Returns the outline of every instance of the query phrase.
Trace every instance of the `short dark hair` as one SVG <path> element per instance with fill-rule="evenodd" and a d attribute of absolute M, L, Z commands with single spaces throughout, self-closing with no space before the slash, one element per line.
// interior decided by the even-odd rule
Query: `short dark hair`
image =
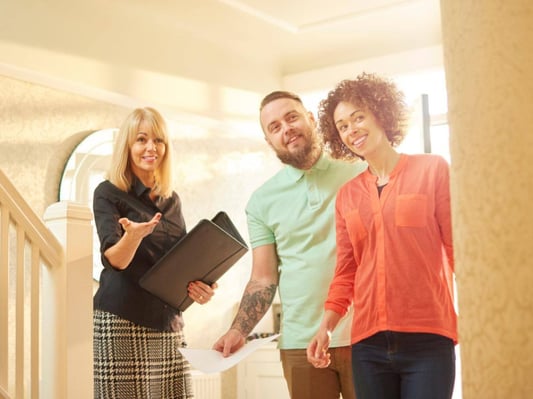
<path fill-rule="evenodd" d="M 266 95 L 263 99 L 260 104 L 260 111 L 268 104 L 273 101 L 280 99 L 285 98 L 291 99 L 296 101 L 303 105 L 301 98 L 297 95 L 291 92 L 287 91 L 283 91 L 277 90 L 279 91 L 274 91 Z"/>

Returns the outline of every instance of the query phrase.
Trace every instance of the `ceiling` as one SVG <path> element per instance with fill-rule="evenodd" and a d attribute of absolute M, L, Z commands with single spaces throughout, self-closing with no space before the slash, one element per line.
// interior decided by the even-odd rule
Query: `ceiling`
<path fill-rule="evenodd" d="M 123 15 L 125 5 L 131 8 L 135 2 L 141 12 L 169 29 L 184 32 L 193 37 L 210 42 L 223 49 L 257 59 L 273 63 L 281 74 L 285 75 L 418 48 L 441 44 L 440 11 L 438 0 L 244 0 L 116 0 L 112 3 L 107 1 L 107 7 L 114 3 L 115 10 Z"/>
<path fill-rule="evenodd" d="M 222 101 L 223 95 L 213 95 L 213 88 L 230 88 L 248 93 L 263 93 L 275 87 L 288 87 L 294 90 L 314 90 L 314 86 L 331 87 L 327 82 L 318 83 L 317 75 L 335 75 L 335 81 L 345 74 L 330 70 L 343 65 L 350 73 L 363 67 L 374 68 L 371 59 L 396 65 L 389 57 L 384 62 L 380 57 L 402 53 L 402 60 L 412 60 L 416 50 L 441 47 L 440 0 L 89 0 L 26 0 L 22 1 L 0 1 L 0 73 L 66 90 L 80 92 L 100 98 L 100 92 L 113 93 L 146 102 L 163 104 L 182 110 L 210 115 L 223 107 L 213 101 Z M 303 81 L 306 87 L 292 87 L 295 81 Z M 417 58 L 428 59 L 423 51 Z M 362 67 L 352 65 L 364 62 Z M 88 94 L 93 87 L 96 92 Z"/>
<path fill-rule="evenodd" d="M 439 0 L 169 0 L 52 0 L 45 2 L 38 0 L 8 1 L 0 5 L 0 39 L 33 46 L 49 48 L 63 52 L 108 59 L 125 55 L 124 50 L 133 48 L 128 40 L 144 45 L 144 52 L 151 47 L 158 48 L 160 58 L 170 57 L 164 52 L 177 52 L 185 55 L 192 52 L 215 51 L 222 62 L 223 55 L 267 64 L 281 75 L 285 75 L 425 47 L 440 45 L 441 39 Z M 164 48 L 162 42 L 168 42 L 170 47 Z"/>

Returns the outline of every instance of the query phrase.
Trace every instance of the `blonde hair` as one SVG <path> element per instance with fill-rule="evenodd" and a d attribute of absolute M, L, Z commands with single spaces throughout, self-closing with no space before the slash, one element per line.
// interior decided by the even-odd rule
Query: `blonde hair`
<path fill-rule="evenodd" d="M 150 107 L 136 108 L 127 116 L 119 130 L 115 139 L 113 155 L 107 176 L 110 182 L 123 191 L 128 192 L 132 186 L 135 176 L 132 171 L 130 153 L 130 149 L 135 141 L 141 123 L 145 122 L 150 125 L 155 136 L 164 142 L 166 149 L 164 156 L 159 167 L 154 173 L 155 183 L 153 190 L 156 194 L 162 197 L 170 197 L 172 194 L 172 154 L 166 122 L 158 111 Z"/>

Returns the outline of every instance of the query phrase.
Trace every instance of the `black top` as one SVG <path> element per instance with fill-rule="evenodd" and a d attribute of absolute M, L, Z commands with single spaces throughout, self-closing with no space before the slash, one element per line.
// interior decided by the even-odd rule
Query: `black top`
<path fill-rule="evenodd" d="M 154 203 L 149 197 L 150 190 L 137 179 L 128 193 L 122 191 L 108 181 L 101 182 L 94 191 L 93 208 L 96 227 L 100 241 L 101 260 L 104 267 L 99 282 L 99 286 L 93 301 L 94 308 L 115 314 L 136 324 L 162 331 L 178 331 L 184 326 L 180 311 L 173 308 L 140 287 L 138 283 L 140 277 L 156 263 L 186 232 L 185 222 L 181 210 L 181 201 L 175 192 L 167 199 L 157 198 Z M 129 266 L 123 270 L 114 269 L 103 255 L 105 251 L 119 241 L 123 233 L 122 226 L 117 222 L 122 216 L 136 222 L 148 222 L 158 211 L 163 215 L 152 233 L 143 239 Z"/>

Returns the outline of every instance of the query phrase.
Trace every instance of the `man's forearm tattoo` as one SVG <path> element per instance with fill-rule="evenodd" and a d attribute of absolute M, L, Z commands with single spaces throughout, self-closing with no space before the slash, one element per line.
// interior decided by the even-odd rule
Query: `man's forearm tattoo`
<path fill-rule="evenodd" d="M 233 322 L 231 327 L 240 331 L 243 336 L 249 335 L 253 329 L 265 314 L 269 308 L 274 298 L 277 287 L 276 283 L 269 286 L 262 285 L 255 281 L 250 281 L 247 286 L 239 307 L 238 313 Z"/>

